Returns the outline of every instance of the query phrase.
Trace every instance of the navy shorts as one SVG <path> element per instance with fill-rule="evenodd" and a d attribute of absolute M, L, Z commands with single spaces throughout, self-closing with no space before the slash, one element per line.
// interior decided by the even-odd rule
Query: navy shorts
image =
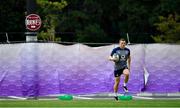
<path fill-rule="evenodd" d="M 124 68 L 117 70 L 114 71 L 114 77 L 118 77 L 122 75 L 120 74 L 123 74 L 124 69 L 128 69 L 128 67 L 124 67 Z"/>

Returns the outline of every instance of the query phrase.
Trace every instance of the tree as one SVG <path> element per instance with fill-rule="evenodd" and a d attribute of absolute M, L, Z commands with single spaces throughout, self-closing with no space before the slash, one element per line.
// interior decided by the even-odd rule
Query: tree
<path fill-rule="evenodd" d="M 39 40 L 52 41 L 60 41 L 60 37 L 56 37 L 55 34 L 55 29 L 58 25 L 59 19 L 58 20 L 59 15 L 58 14 L 63 8 L 67 6 L 67 2 L 63 0 L 60 2 L 54 2 L 46 0 L 37 0 L 38 8 L 38 12 L 41 16 L 43 21 L 43 27 L 39 34 L 38 33 L 38 38 Z"/>
<path fill-rule="evenodd" d="M 91 33 L 93 31 L 97 34 L 102 35 L 103 38 L 105 35 L 107 40 L 102 41 L 98 40 L 95 41 L 102 42 L 114 42 L 118 39 L 125 36 L 128 32 L 130 36 L 130 41 L 134 43 L 145 43 L 154 42 L 151 36 L 159 33 L 161 31 L 156 29 L 155 23 L 160 23 L 159 16 L 162 16 L 168 19 L 168 15 L 176 13 L 179 15 L 180 11 L 179 4 L 180 6 L 180 0 L 135 0 L 137 1 L 131 0 L 65 0 L 37 0 L 37 13 L 42 17 L 43 25 L 40 31 L 38 38 L 42 40 L 60 40 L 55 38 L 61 37 L 61 41 L 78 41 L 80 40 L 85 42 L 89 41 L 93 42 L 95 40 L 87 38 L 88 32 L 87 28 L 91 29 Z M 24 12 L 26 11 L 25 6 L 25 0 L 1 0 L 0 5 L 0 28 L 1 32 L 25 32 L 24 20 L 25 18 Z M 13 35 L 13 40 L 19 40 L 20 38 Z M 102 39 L 97 35 L 93 35 L 98 37 L 96 39 Z M 91 28 L 95 28 L 98 30 L 94 30 Z M 61 34 L 53 34 L 57 32 Z M 177 29 L 178 32 L 178 26 Z M 85 35 L 85 37 L 82 36 Z"/>
<path fill-rule="evenodd" d="M 91 24 L 87 26 L 83 29 L 85 30 L 81 30 L 77 31 L 77 35 L 79 43 L 80 42 L 106 42 L 107 40 L 107 36 L 104 32 L 103 29 L 101 29 L 100 25 L 95 24 Z"/>
<path fill-rule="evenodd" d="M 170 14 L 168 17 L 160 16 L 159 17 L 159 22 L 154 24 L 156 25 L 154 26 L 157 26 L 157 30 L 159 30 L 160 34 L 156 36 L 153 36 L 153 37 L 156 42 L 167 43 L 180 43 L 180 25 L 179 20 L 180 22 L 180 16 L 177 14 L 173 14 L 175 15 Z"/>

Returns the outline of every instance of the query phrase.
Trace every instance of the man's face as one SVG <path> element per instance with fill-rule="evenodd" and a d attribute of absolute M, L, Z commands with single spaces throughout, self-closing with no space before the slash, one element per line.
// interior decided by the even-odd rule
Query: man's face
<path fill-rule="evenodd" d="M 126 42 L 124 41 L 119 41 L 119 44 L 120 48 L 125 48 L 126 44 Z"/>

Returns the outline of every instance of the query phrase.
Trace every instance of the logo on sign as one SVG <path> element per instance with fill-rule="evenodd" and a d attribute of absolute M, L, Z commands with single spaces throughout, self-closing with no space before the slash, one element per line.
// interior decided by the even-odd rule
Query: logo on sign
<path fill-rule="evenodd" d="M 42 23 L 41 20 L 40 16 L 36 14 L 31 14 L 27 16 L 26 15 L 25 24 L 27 29 L 31 31 L 35 31 L 39 29 L 40 28 Z"/>

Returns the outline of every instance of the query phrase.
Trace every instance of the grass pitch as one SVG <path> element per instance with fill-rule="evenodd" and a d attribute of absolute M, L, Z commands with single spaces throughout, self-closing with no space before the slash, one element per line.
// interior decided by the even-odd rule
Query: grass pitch
<path fill-rule="evenodd" d="M 81 107 L 88 108 L 92 107 L 95 108 L 104 107 L 102 108 L 120 107 L 134 107 L 132 108 L 139 107 L 145 107 L 149 108 L 156 107 L 164 107 L 162 108 L 168 107 L 170 108 L 175 107 L 179 108 L 180 106 L 180 100 L 138 100 L 124 101 L 106 100 L 75 100 L 69 101 L 51 100 L 1 100 L 0 103 L 0 108 L 9 107 L 16 107 L 20 108 L 25 107 L 45 107 L 51 108 L 56 107 L 62 107 L 75 108 Z"/>

